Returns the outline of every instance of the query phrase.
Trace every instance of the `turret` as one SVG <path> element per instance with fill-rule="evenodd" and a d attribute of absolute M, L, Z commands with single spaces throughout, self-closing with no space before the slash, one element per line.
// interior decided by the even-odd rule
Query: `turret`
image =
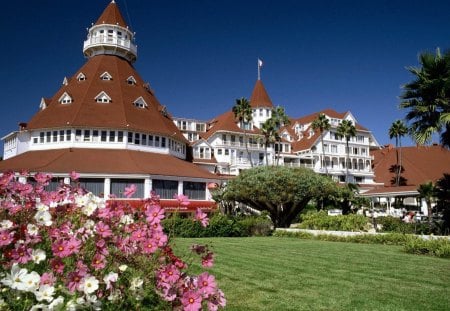
<path fill-rule="evenodd" d="M 137 59 L 137 47 L 134 42 L 134 35 L 125 22 L 114 0 L 112 0 L 97 21 L 92 27 L 88 29 L 88 35 L 86 40 L 84 41 L 83 50 L 84 55 L 89 58 L 99 55 L 115 55 L 123 58 L 132 63 Z"/>

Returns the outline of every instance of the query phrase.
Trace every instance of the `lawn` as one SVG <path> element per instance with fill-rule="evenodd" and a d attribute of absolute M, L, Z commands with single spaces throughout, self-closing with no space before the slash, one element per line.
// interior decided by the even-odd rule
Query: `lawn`
<path fill-rule="evenodd" d="M 228 301 L 227 310 L 397 310 L 450 310 L 450 260 L 403 253 L 399 246 L 372 245 L 306 240 L 291 238 L 264 237 L 254 238 L 228 238 L 176 239 L 175 244 L 179 254 L 184 252 L 193 243 L 211 244 L 216 255 L 216 262 L 211 271 L 215 276 Z"/>

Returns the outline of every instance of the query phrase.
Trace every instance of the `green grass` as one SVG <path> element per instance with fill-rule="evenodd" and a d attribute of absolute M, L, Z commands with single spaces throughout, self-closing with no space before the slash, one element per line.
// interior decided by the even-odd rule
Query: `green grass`
<path fill-rule="evenodd" d="M 356 244 L 286 238 L 268 237 L 254 238 L 229 238 L 175 239 L 175 248 L 178 254 L 188 254 L 187 248 L 193 243 L 211 244 L 216 255 L 215 265 L 211 270 L 225 294 L 228 301 L 226 310 L 397 310 L 450 310 L 450 260 L 439 258 L 414 255 L 403 253 L 400 246 Z M 198 266 L 193 265 L 194 272 L 198 272 Z"/>

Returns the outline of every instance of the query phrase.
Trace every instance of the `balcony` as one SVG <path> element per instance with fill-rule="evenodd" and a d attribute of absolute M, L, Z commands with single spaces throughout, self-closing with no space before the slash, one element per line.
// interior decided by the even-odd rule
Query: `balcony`
<path fill-rule="evenodd" d="M 223 141 L 222 142 L 217 145 L 219 145 L 228 147 L 245 148 L 246 148 L 245 143 L 241 142 Z M 252 149 L 256 149 L 260 150 L 265 148 L 263 143 L 247 143 L 248 148 Z"/>
<path fill-rule="evenodd" d="M 122 51 L 126 54 L 133 54 L 136 58 L 137 52 L 137 46 L 128 39 L 118 38 L 119 37 L 101 36 L 91 37 L 84 41 L 83 48 L 83 52 L 87 55 L 86 51 L 90 49 L 96 50 L 104 46 L 104 49 L 108 49 L 108 47 L 112 50 Z"/>

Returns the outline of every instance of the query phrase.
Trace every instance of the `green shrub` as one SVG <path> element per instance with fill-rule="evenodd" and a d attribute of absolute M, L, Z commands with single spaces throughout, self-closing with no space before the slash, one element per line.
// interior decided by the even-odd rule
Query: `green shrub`
<path fill-rule="evenodd" d="M 368 227 L 368 220 L 365 216 L 361 215 L 351 214 L 347 215 L 329 216 L 326 211 L 321 211 L 319 212 L 315 212 L 304 214 L 301 218 L 302 222 L 298 226 L 299 228 L 308 229 L 323 230 L 346 231 L 366 231 Z"/>
<path fill-rule="evenodd" d="M 234 237 L 257 236 L 267 236 L 271 234 L 273 226 L 271 220 L 263 216 L 245 216 L 235 217 L 229 216 L 219 213 L 210 214 L 209 226 L 203 228 L 199 222 L 194 221 L 190 215 L 184 215 L 174 214 L 162 221 L 167 234 L 174 236 L 190 238 L 195 237 Z"/>
<path fill-rule="evenodd" d="M 388 217 L 383 217 L 377 218 L 377 222 L 382 225 L 381 232 L 392 232 L 408 234 L 430 234 L 429 225 L 426 223 L 407 223 L 403 222 L 400 218 L 396 218 L 391 216 L 386 216 Z"/>
<path fill-rule="evenodd" d="M 273 225 L 272 221 L 266 215 L 262 214 L 261 216 L 242 216 L 237 220 L 242 229 L 242 236 L 267 236 L 271 235 L 272 231 Z"/>
<path fill-rule="evenodd" d="M 404 250 L 408 253 L 418 254 L 422 254 L 440 257 L 445 258 L 450 258 L 450 241 L 447 239 L 441 239 L 425 240 L 418 238 L 414 238 L 416 239 L 411 239 L 404 244 Z"/>

